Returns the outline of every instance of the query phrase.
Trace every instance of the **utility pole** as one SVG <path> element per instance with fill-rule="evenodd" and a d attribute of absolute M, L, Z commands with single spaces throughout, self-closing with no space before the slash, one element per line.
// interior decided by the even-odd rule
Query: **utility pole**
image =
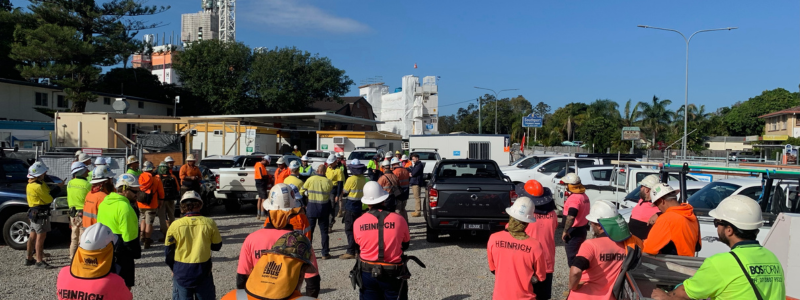
<path fill-rule="evenodd" d="M 498 129 L 497 107 L 499 99 L 498 94 L 504 92 L 502 91 L 506 91 L 519 90 L 517 89 L 508 89 L 500 90 L 499 92 L 495 92 L 495 91 L 491 89 L 478 87 L 474 87 L 474 88 L 492 91 L 495 95 L 495 122 L 494 126 L 495 134 L 498 134 L 497 127 Z"/>
<path fill-rule="evenodd" d="M 481 101 L 480 97 L 476 100 L 478 101 L 479 115 L 478 119 L 479 121 L 479 134 L 483 133 L 482 132 L 481 117 Z"/>

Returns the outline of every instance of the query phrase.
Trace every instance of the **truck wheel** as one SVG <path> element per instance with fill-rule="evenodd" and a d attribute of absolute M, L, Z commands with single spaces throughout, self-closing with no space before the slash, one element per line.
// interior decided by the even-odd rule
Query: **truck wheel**
<path fill-rule="evenodd" d="M 6 244 L 11 248 L 17 250 L 25 250 L 27 247 L 27 242 L 29 238 L 29 230 L 30 232 L 29 220 L 27 216 L 27 212 L 20 212 L 10 216 L 3 225 L 3 238 Z"/>
<path fill-rule="evenodd" d="M 224 204 L 227 213 L 238 213 L 241 207 L 241 204 L 237 201 L 239 200 L 231 199 L 225 199 Z"/>
<path fill-rule="evenodd" d="M 429 226 L 426 226 L 426 241 L 430 243 L 436 243 L 440 241 L 440 239 L 438 230 L 434 229 Z"/>

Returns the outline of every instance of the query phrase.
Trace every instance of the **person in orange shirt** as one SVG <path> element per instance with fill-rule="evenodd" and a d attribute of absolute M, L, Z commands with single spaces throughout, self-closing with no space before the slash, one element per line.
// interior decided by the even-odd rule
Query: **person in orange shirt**
<path fill-rule="evenodd" d="M 408 168 L 412 167 L 412 163 L 409 159 L 407 155 L 402 155 L 401 160 L 403 168 Z"/>
<path fill-rule="evenodd" d="M 521 183 L 517 185 L 516 190 L 518 195 L 530 198 L 534 206 L 533 215 L 537 222 L 529 224 L 525 230 L 525 233 L 539 241 L 542 245 L 547 263 L 546 268 L 546 280 L 533 284 L 533 291 L 536 295 L 538 299 L 552 299 L 552 284 L 555 262 L 555 235 L 558 225 L 558 219 L 556 211 L 556 207 L 551 190 L 542 186 L 541 183 L 535 180 L 530 180 L 523 184 Z"/>
<path fill-rule="evenodd" d="M 667 184 L 659 183 L 651 189 L 651 199 L 656 207 L 657 206 L 662 213 L 658 218 L 649 233 L 647 238 L 644 242 L 644 247 L 643 252 L 653 255 L 660 254 L 667 254 L 685 256 L 694 256 L 696 251 L 700 251 L 701 247 L 699 224 L 696 216 L 693 211 L 693 207 L 686 203 L 679 203 L 677 199 L 678 190 L 675 190 Z"/>
<path fill-rule="evenodd" d="M 148 250 L 153 242 L 151 238 L 153 229 L 153 225 L 157 212 L 159 201 L 164 200 L 164 190 L 161 181 L 154 174 L 154 167 L 151 161 L 146 161 L 142 168 L 143 173 L 139 177 L 140 190 L 145 194 L 144 197 L 137 197 L 140 214 L 140 234 L 143 238 L 143 248 Z"/>
<path fill-rule="evenodd" d="M 287 166 L 285 162 L 284 157 L 280 157 L 277 161 L 276 163 L 277 165 L 277 169 L 276 169 L 274 174 L 275 178 L 275 184 L 285 183 L 284 182 L 284 181 L 287 177 L 291 175 L 291 171 L 290 170 Z"/>
<path fill-rule="evenodd" d="M 107 165 L 100 165 L 93 172 L 91 181 L 92 187 L 91 191 L 87 194 L 85 203 L 84 204 L 84 209 L 82 226 L 86 228 L 97 223 L 97 218 L 98 208 L 100 204 L 108 194 L 115 191 L 113 179 L 116 176 Z"/>
<path fill-rule="evenodd" d="M 257 202 L 257 220 L 265 219 L 265 213 L 263 209 L 263 201 L 267 199 L 267 195 L 270 188 L 271 189 L 273 180 L 266 168 L 270 163 L 270 159 L 271 159 L 269 155 L 265 155 L 262 159 L 262 161 L 255 164 L 254 167 L 254 177 L 258 194 L 256 204 Z"/>
<path fill-rule="evenodd" d="M 200 182 L 202 179 L 202 174 L 200 170 L 196 165 L 196 159 L 193 154 L 189 154 L 186 159 L 186 163 L 180 168 L 179 175 L 182 186 L 187 187 L 184 189 L 192 190 L 198 193 L 202 192 L 201 191 Z M 181 193 L 185 193 L 186 190 L 182 190 Z"/>
<path fill-rule="evenodd" d="M 401 166 L 401 162 L 396 158 L 392 158 L 391 162 L 392 172 L 398 179 L 398 184 L 402 192 L 400 196 L 395 197 L 396 203 L 396 208 L 405 208 L 410 194 L 410 183 L 411 175 L 409 170 Z M 415 212 L 410 215 L 413 217 L 418 217 L 422 214 L 419 212 Z"/>

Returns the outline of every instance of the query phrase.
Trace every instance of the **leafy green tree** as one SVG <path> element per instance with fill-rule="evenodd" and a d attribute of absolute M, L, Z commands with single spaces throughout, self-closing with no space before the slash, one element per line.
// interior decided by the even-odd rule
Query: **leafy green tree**
<path fill-rule="evenodd" d="M 642 110 L 640 116 L 642 125 L 651 133 L 652 145 L 655 145 L 660 133 L 667 130 L 668 126 L 674 118 L 675 113 L 667 108 L 673 101 L 667 99 L 661 100 L 654 95 L 651 102 L 640 102 L 639 105 Z"/>
<path fill-rule="evenodd" d="M 543 102 L 540 102 L 536 104 L 537 105 L 533 108 L 533 112 L 538 115 L 544 118 L 549 114 L 551 110 L 551 106 Z"/>
<path fill-rule="evenodd" d="M 153 24 L 134 18 L 161 13 L 170 7 L 145 6 L 133 0 L 110 0 L 98 5 L 94 0 L 31 0 L 27 11 L 15 10 L 11 15 L 4 15 L 3 20 L 23 24 L 34 24 L 31 27 L 16 25 L 10 58 L 18 61 L 18 68 L 23 78 L 46 78 L 65 89 L 66 99 L 72 103 L 71 112 L 84 112 L 87 101 L 96 101 L 95 97 L 89 90 L 99 77 L 102 67 L 115 65 L 120 62 L 120 37 L 124 32 L 133 37 L 141 30 L 159 27 L 159 23 Z"/>
<path fill-rule="evenodd" d="M 141 68 L 114 68 L 101 75 L 96 83 L 92 86 L 91 90 L 99 92 L 128 95 L 150 99 L 163 101 L 171 103 L 179 93 L 175 86 L 162 84 L 156 75 L 145 69 Z"/>
<path fill-rule="evenodd" d="M 732 107 L 729 112 L 724 115 L 723 119 L 728 132 L 732 135 L 737 136 L 760 135 L 764 134 L 764 128 L 765 120 L 758 117 L 766 114 L 796 106 L 799 104 L 798 95 L 781 88 L 764 91 L 759 95 Z"/>
<path fill-rule="evenodd" d="M 11 49 L 15 27 L 15 22 L 10 21 L 11 16 L 10 12 L 12 11 L 13 7 L 9 0 L 0 0 L 0 78 L 14 79 L 19 80 L 23 79 L 16 68 L 17 62 L 10 57 Z"/>
<path fill-rule="evenodd" d="M 624 111 L 624 115 L 622 117 L 621 121 L 623 126 L 635 126 L 640 113 L 639 108 L 639 103 L 634 104 L 631 108 L 632 102 L 633 101 L 629 99 L 626 103 Z"/>

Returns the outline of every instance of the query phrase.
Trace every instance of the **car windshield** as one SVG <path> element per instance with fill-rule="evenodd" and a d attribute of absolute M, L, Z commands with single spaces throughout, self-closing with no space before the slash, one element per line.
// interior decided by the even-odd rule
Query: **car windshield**
<path fill-rule="evenodd" d="M 714 182 L 705 186 L 692 196 L 688 198 L 688 203 L 695 208 L 712 209 L 716 208 L 721 201 L 731 195 L 742 186 L 734 184 L 722 182 Z"/>
<path fill-rule="evenodd" d="M 312 158 L 326 158 L 330 155 L 329 154 L 325 152 L 321 152 L 316 151 L 312 152 L 307 152 L 306 155 L 307 157 Z"/>
<path fill-rule="evenodd" d="M 412 155 L 415 154 L 419 155 L 419 159 L 422 160 L 440 160 L 439 154 L 436 152 L 413 152 Z"/>
<path fill-rule="evenodd" d="M 440 178 L 470 178 L 474 177 L 481 178 L 498 178 L 498 171 L 496 168 L 494 163 L 447 163 L 440 165 L 437 175 Z"/>
<path fill-rule="evenodd" d="M 2 168 L 5 175 L 5 181 L 8 183 L 26 183 L 27 181 L 28 166 L 24 163 L 20 161 L 10 161 L 2 163 Z"/>
<path fill-rule="evenodd" d="M 235 162 L 231 159 L 232 160 L 201 160 L 199 164 L 199 166 L 205 167 L 209 169 L 213 169 L 228 168 L 233 167 L 234 163 Z"/>
<path fill-rule="evenodd" d="M 351 152 L 347 160 L 350 161 L 354 159 L 358 159 L 361 161 L 366 161 L 372 159 L 375 155 L 379 154 L 377 152 L 373 151 L 357 151 L 355 152 Z"/>
<path fill-rule="evenodd" d="M 528 169 L 535 169 L 539 167 L 541 165 L 552 159 L 550 158 L 546 158 L 542 160 L 535 164 L 531 165 Z"/>

